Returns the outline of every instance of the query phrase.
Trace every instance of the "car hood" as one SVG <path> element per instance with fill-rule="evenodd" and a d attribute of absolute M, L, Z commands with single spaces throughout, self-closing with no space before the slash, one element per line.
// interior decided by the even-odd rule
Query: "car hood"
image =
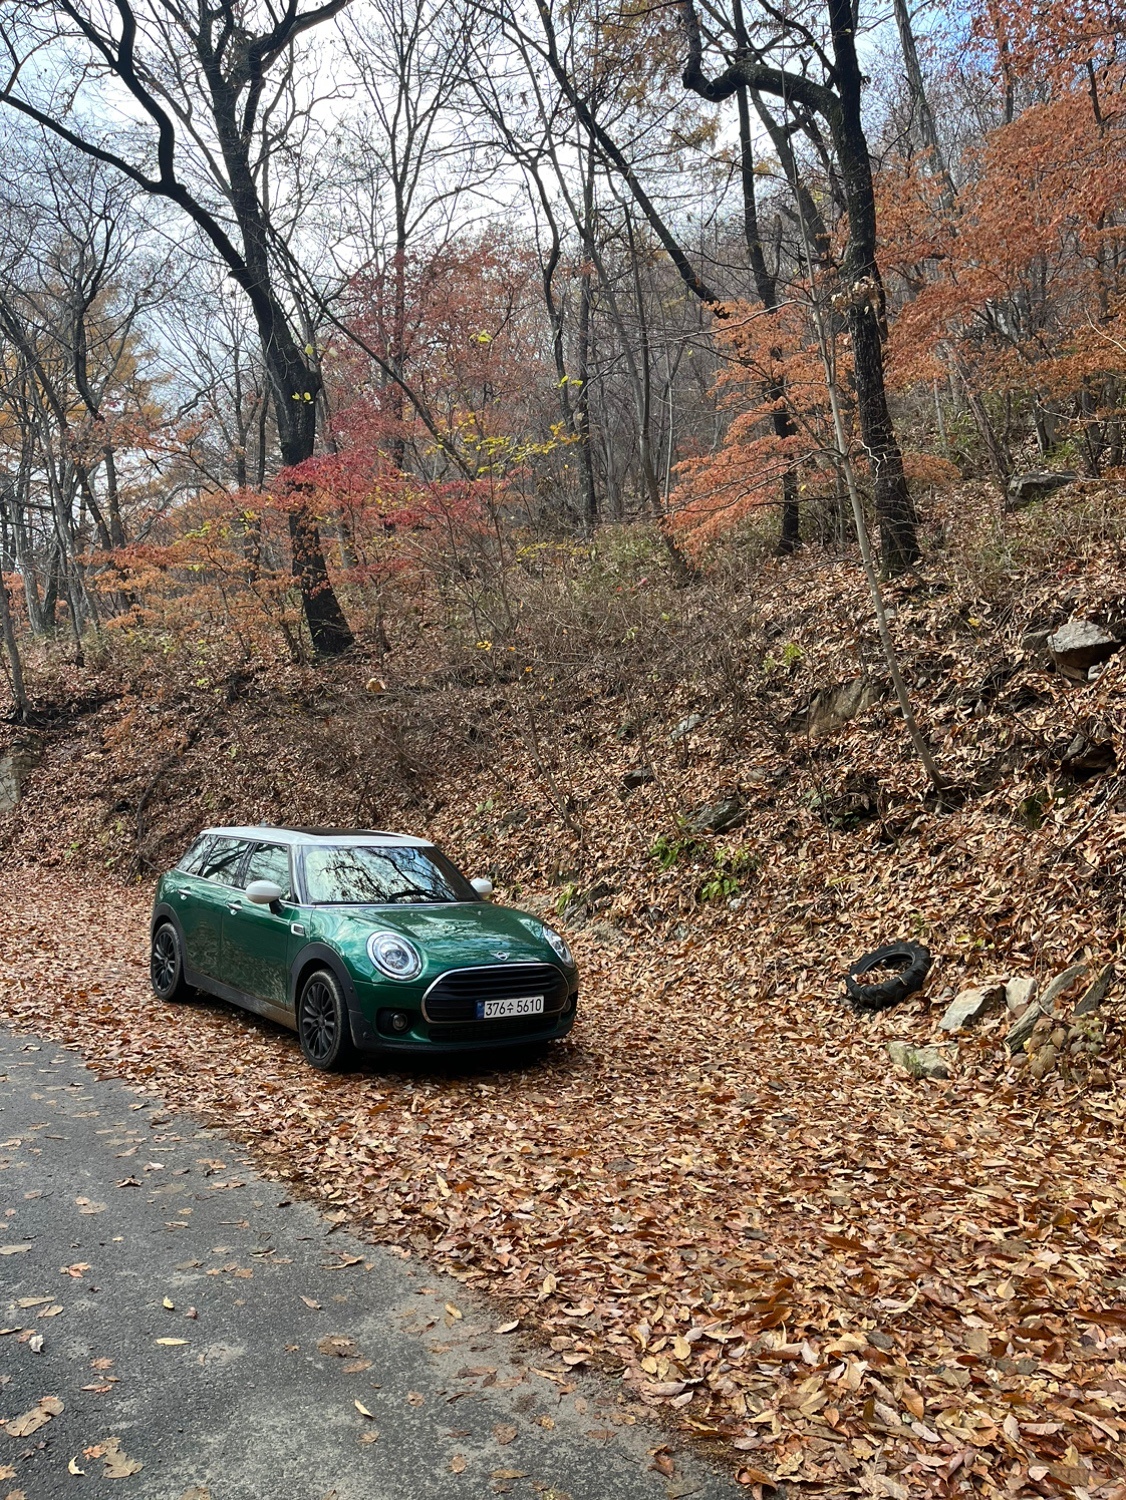
<path fill-rule="evenodd" d="M 530 914 L 484 902 L 437 906 L 382 906 L 336 909 L 339 935 L 361 943 L 374 931 L 393 931 L 412 940 L 422 953 L 426 968 L 494 964 L 501 962 L 550 962 L 562 967 L 557 956 L 542 936 L 542 922 Z"/>

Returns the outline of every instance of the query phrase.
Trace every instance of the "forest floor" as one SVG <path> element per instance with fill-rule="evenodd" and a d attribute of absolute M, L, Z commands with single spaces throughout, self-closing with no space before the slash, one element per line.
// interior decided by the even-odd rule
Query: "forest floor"
<path fill-rule="evenodd" d="M 1003 563 L 942 556 L 888 591 L 907 675 L 951 791 L 930 793 L 885 693 L 874 690 L 850 719 L 809 728 L 824 689 L 880 682 L 879 658 L 849 560 L 810 555 L 761 567 L 747 590 L 674 592 L 639 571 L 605 600 L 539 599 L 539 640 L 469 639 L 457 657 L 393 652 L 374 694 L 367 665 L 186 676 L 137 666 L 80 693 L 72 673 L 56 673 L 24 799 L 8 822 L 0 932 L 0 1021 L 80 1048 L 94 1065 L 221 1125 L 247 1146 L 259 1169 L 313 1199 L 362 1237 L 423 1253 L 541 1340 L 542 1367 L 561 1387 L 587 1368 L 619 1376 L 626 1392 L 727 1456 L 750 1490 L 906 1497 L 927 1494 L 1126 1496 L 1126 1144 L 1121 990 L 1116 982 L 1100 1013 L 1101 1054 L 1034 1075 L 1003 1046 L 1004 1015 L 950 1036 L 937 1025 L 953 993 L 996 975 L 1048 979 L 1078 959 L 1097 969 L 1118 957 L 1122 911 L 1126 674 L 1119 656 L 1091 683 L 1068 681 L 1045 659 L 1042 634 L 1071 616 L 1118 617 L 1126 600 L 1126 559 L 1111 528 L 1096 546 L 1075 523 L 1047 536 L 1016 517 Z M 583 973 L 578 1027 L 544 1063 L 486 1071 L 366 1070 L 329 1079 L 302 1068 L 291 1036 L 219 1004 L 156 1008 L 144 974 L 151 875 L 205 822 L 319 820 L 426 829 L 472 873 L 492 872 L 503 900 L 553 915 L 574 941 Z M 902 936 L 927 943 L 936 959 L 924 992 L 881 1016 L 857 1017 L 842 1002 L 841 971 L 863 951 Z M 911 1079 L 888 1059 L 889 1040 L 942 1045 L 951 1077 Z M 722 802 L 726 831 L 693 830 Z M 1107 498 L 1084 492 L 1074 503 L 1084 515 Z"/>

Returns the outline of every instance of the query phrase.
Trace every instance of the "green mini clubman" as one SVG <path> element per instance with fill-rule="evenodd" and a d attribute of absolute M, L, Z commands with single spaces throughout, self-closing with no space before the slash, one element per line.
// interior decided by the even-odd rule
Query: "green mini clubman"
<path fill-rule="evenodd" d="M 575 1023 L 578 977 L 566 940 L 531 914 L 491 904 L 492 882 L 468 879 L 426 839 L 393 833 L 265 826 L 212 828 L 202 833 L 177 865 L 158 883 L 151 922 L 151 980 L 158 999 L 181 1002 L 200 989 L 295 1029 L 306 1061 L 320 1070 L 347 1066 L 356 1053 L 452 1053 L 536 1044 L 564 1036 Z"/>

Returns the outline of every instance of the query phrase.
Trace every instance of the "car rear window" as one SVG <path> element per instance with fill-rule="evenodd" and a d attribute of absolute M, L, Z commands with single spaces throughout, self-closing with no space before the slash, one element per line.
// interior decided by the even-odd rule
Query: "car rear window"
<path fill-rule="evenodd" d="M 302 855 L 306 898 L 313 904 L 420 904 L 477 901 L 479 897 L 462 874 L 434 848 L 328 845 L 305 847 Z"/>

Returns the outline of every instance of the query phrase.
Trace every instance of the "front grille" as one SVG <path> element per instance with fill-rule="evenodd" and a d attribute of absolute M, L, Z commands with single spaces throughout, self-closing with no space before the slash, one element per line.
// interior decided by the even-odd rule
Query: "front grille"
<path fill-rule="evenodd" d="M 481 1027 L 496 1023 L 476 1021 L 478 1001 L 515 998 L 542 994 L 544 998 L 544 1017 L 512 1018 L 521 1022 L 531 1019 L 539 1030 L 566 1005 L 567 997 L 567 980 L 561 971 L 549 963 L 517 963 L 452 971 L 442 976 L 431 985 L 423 1000 L 423 1014 L 428 1021 L 439 1023 L 475 1021 L 474 1033 Z"/>
<path fill-rule="evenodd" d="M 538 1016 L 475 1021 L 470 1023 L 456 1024 L 430 1025 L 429 1031 L 431 1042 L 460 1042 L 500 1040 L 536 1035 L 555 1028 L 558 1020 L 557 1015 Z"/>

